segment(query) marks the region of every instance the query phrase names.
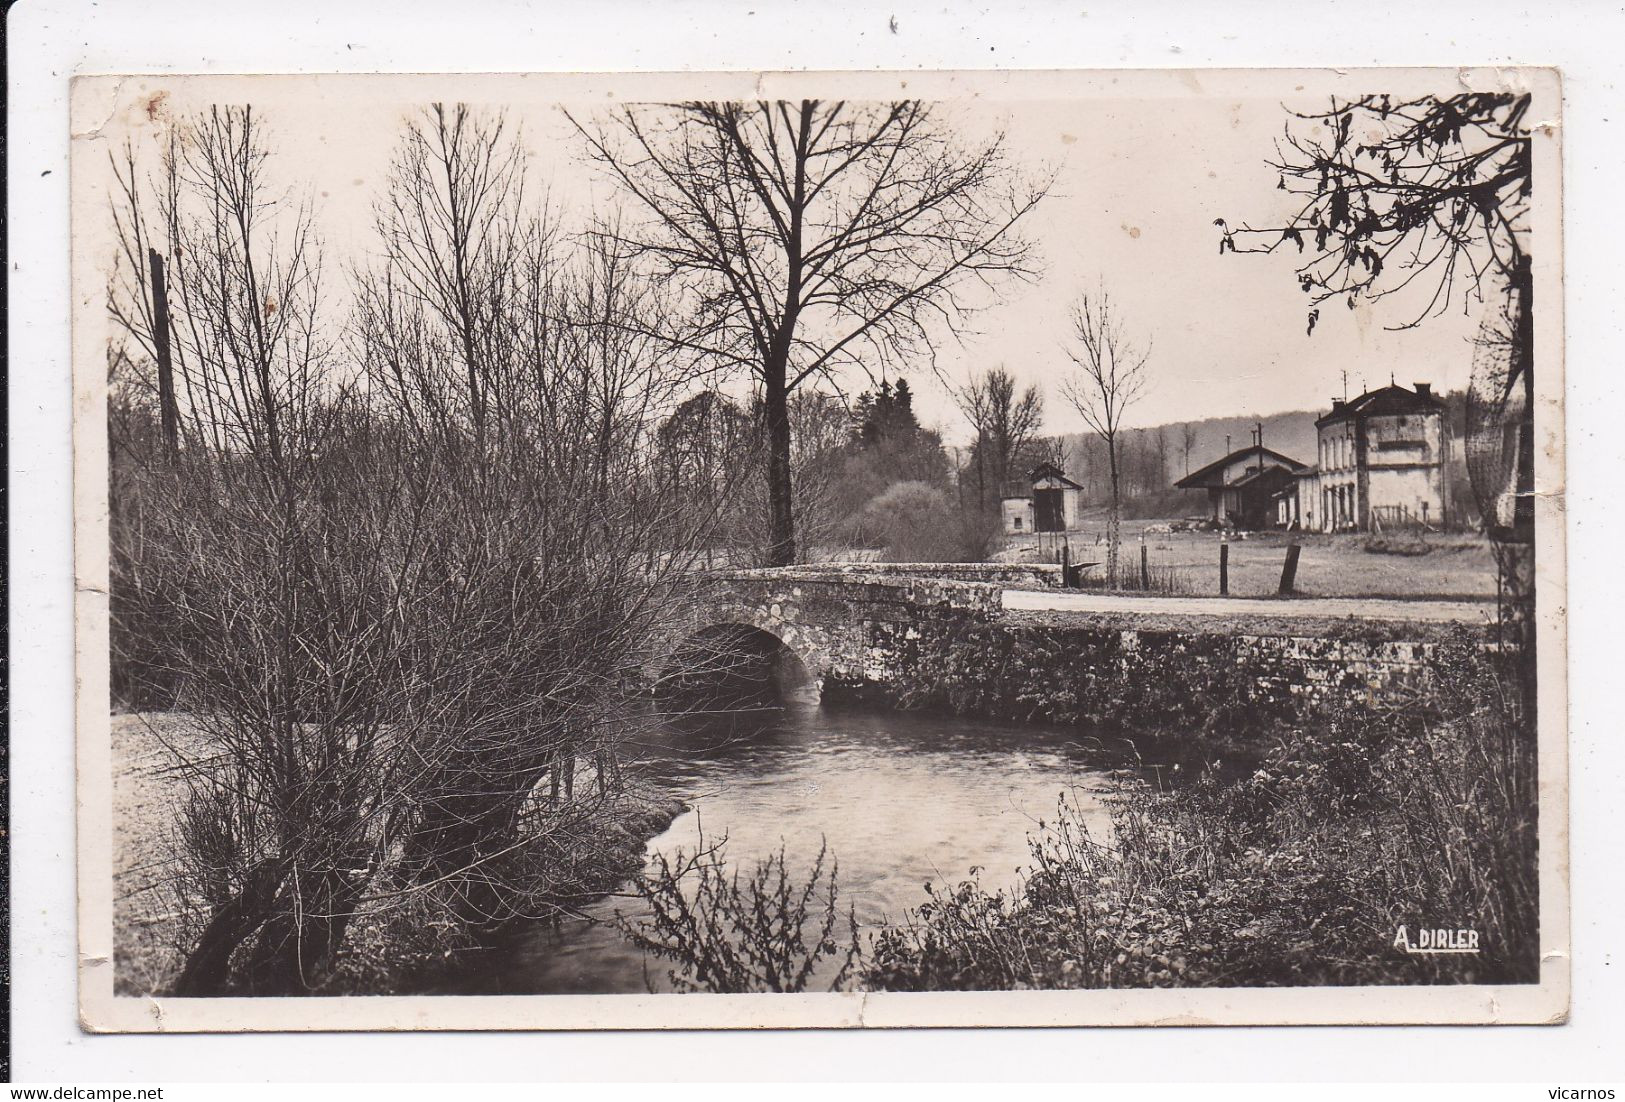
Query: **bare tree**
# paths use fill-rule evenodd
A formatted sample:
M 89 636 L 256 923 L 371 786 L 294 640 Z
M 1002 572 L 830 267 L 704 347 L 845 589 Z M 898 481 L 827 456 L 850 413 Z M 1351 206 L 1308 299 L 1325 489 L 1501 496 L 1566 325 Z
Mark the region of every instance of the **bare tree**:
M 605 231 L 635 256 L 652 262 L 662 278 L 685 292 L 690 323 L 668 336 L 704 370 L 749 370 L 761 385 L 766 439 L 770 564 L 788 564 L 797 560 L 789 396 L 810 379 L 833 376 L 842 369 L 931 354 L 938 325 L 953 333 L 973 306 L 967 292 L 1035 275 L 1032 251 L 1015 227 L 1043 196 L 1044 187 L 1019 185 L 1007 162 L 1002 134 L 971 148 L 952 141 L 920 101 L 860 104 L 805 100 L 797 102 L 689 103 L 668 107 L 625 107 L 602 125 L 573 120 L 594 157 L 632 198 L 643 218 L 642 225 Z
M 1181 427 L 1181 441 L 1186 477 L 1190 474 L 1190 464 L 1191 454 L 1195 447 L 1198 439 L 1198 434 L 1195 424 L 1186 421 Z
M 1031 383 L 1018 394 L 1016 381 L 1007 369 L 1000 366 L 973 377 L 968 385 L 954 391 L 956 402 L 976 432 L 975 458 L 979 505 L 985 509 L 989 503 L 987 487 L 990 480 L 996 495 L 1013 476 L 1012 467 L 1035 439 L 1042 424 L 1043 412 L 1042 393 Z
M 156 179 L 143 179 L 131 153 L 120 167 L 115 213 L 121 263 L 109 290 L 113 319 L 147 356 L 134 370 L 153 391 L 156 314 L 173 317 L 177 449 L 160 464 L 136 464 L 112 503 L 116 656 L 138 650 L 173 702 L 190 713 L 208 749 L 177 756 L 190 795 L 179 820 L 184 894 L 205 901 L 208 913 L 194 926 L 175 990 L 188 995 L 218 992 L 235 966 L 254 991 L 304 991 L 328 965 L 352 912 L 371 853 L 368 826 L 384 808 L 380 763 L 390 717 L 385 707 L 400 636 L 386 596 L 391 576 L 377 565 L 393 537 L 414 538 L 392 509 L 364 508 L 375 468 L 394 469 L 377 449 L 350 447 L 359 401 L 325 336 L 320 255 L 307 208 L 287 202 L 269 182 L 259 119 L 251 108 L 214 108 L 174 132 Z M 157 311 L 148 283 L 150 249 L 166 263 L 167 288 Z
M 578 817 L 573 800 L 577 761 L 593 761 L 603 782 L 618 773 L 618 749 L 637 724 L 623 706 L 624 683 L 640 672 L 641 648 L 673 606 L 718 520 L 718 501 L 699 509 L 658 472 L 658 424 L 674 410 L 685 379 L 658 338 L 668 304 L 617 245 L 613 226 L 585 235 L 567 255 L 541 213 L 526 208 L 523 157 L 501 120 L 435 105 L 406 133 L 378 219 L 384 262 L 359 278 L 358 355 L 422 458 L 412 496 L 429 511 L 436 542 L 422 564 L 438 585 L 419 605 L 436 632 L 418 656 L 419 712 L 436 717 L 397 821 L 402 837 L 401 879 L 417 888 L 434 888 L 459 922 L 490 929 L 537 910 L 535 883 L 548 881 L 547 862 Z M 546 781 L 551 801 L 537 806 L 533 793 Z
M 1057 435 L 1035 438 L 1031 450 L 1035 465 L 1046 462 L 1062 470 L 1071 470 L 1073 457 L 1065 435 Z
M 1062 393 L 1106 446 L 1110 491 L 1108 518 L 1108 575 L 1115 584 L 1117 578 L 1121 523 L 1121 479 L 1119 447 L 1125 411 L 1141 396 L 1148 382 L 1146 368 L 1152 350 L 1149 341 L 1142 347 L 1131 338 L 1115 304 L 1102 284 L 1093 292 L 1082 293 L 1070 312 L 1075 345 L 1065 349 L 1075 368 L 1062 379 Z
M 150 180 L 126 157 L 114 201 L 122 260 L 108 293 L 125 339 L 109 351 L 128 405 L 113 425 L 121 470 L 113 506 L 115 663 L 162 689 L 200 735 L 200 747 L 172 746 L 189 791 L 178 825 L 180 927 L 188 940 L 173 988 L 183 994 L 310 992 L 333 980 L 355 920 L 422 931 L 487 932 L 515 919 L 556 913 L 609 842 L 604 819 L 619 799 L 617 748 L 638 723 L 624 694 L 651 632 L 676 605 L 710 520 L 670 494 L 656 475 L 654 428 L 683 379 L 642 323 L 660 324 L 661 299 L 598 234 L 568 258 L 524 197 L 522 166 L 499 122 L 436 108 L 408 132 L 378 221 L 384 248 L 375 269 L 359 271 L 349 359 L 332 342 L 308 211 L 271 186 L 256 113 L 221 107 L 179 130 Z M 148 248 L 159 249 L 169 268 L 180 447 L 159 461 L 150 398 L 156 392 Z M 575 792 L 583 763 L 597 768 L 596 792 Z

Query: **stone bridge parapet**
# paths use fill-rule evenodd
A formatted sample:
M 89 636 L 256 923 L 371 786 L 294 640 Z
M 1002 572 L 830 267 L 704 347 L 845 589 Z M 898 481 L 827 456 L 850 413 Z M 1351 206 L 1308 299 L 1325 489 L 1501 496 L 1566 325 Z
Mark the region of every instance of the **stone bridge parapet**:
M 804 567 L 709 571 L 698 576 L 685 614 L 654 642 L 646 669 L 652 679 L 660 678 L 684 641 L 708 629 L 735 625 L 762 630 L 776 637 L 820 684 L 831 676 L 844 681 L 884 684 L 893 680 L 902 643 L 917 637 L 921 623 L 939 615 L 989 620 L 1002 614 L 1003 584 L 853 569 L 867 564 L 843 564 L 834 568 Z
M 900 577 L 921 579 L 988 583 L 1004 586 L 1059 588 L 1062 584 L 1061 566 L 1055 564 L 1033 563 L 905 563 L 841 561 L 780 568 L 780 572 L 830 577 Z

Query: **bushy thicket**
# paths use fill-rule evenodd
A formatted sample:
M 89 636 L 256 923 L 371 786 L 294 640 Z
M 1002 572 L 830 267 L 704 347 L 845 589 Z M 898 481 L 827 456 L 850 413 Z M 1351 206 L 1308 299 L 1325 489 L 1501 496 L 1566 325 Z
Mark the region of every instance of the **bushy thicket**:
M 1535 745 L 1528 712 L 1515 693 L 1516 678 L 1476 646 L 1443 647 L 1435 662 L 1435 696 L 1402 707 L 1336 706 L 1297 726 L 1248 778 L 1228 783 L 1211 773 L 1188 787 L 1160 792 L 1134 781 L 1112 799 L 1113 837 L 1091 838 L 1067 800 L 1032 840 L 1033 865 L 1014 892 L 988 892 L 975 879 L 938 890 L 904 923 L 876 936 L 862 980 L 875 989 L 911 990 L 1100 987 L 1535 982 L 1539 970 Z M 1419 928 L 1477 931 L 1480 953 L 1454 955 L 1412 955 L 1394 943 L 1402 925 L 1414 943 Z
M 924 563 L 985 561 L 996 538 L 998 521 L 995 514 L 978 511 L 972 506 L 960 511 L 945 492 L 924 482 L 896 482 L 867 503 L 857 521 L 856 530 L 867 534 L 870 540 L 877 543 L 886 561 Z
M 307 211 L 278 198 L 253 110 L 217 108 L 178 128 L 157 173 L 144 178 L 128 158 L 115 211 L 122 253 L 108 303 L 130 355 L 115 358 L 111 537 L 114 685 L 132 704 L 183 709 L 200 733 L 201 751 L 175 747 L 173 767 L 188 792 L 178 812 L 171 889 L 183 962 L 169 987 L 177 994 L 304 994 L 368 970 L 354 960 L 355 926 L 443 931 L 448 946 L 557 911 L 557 897 L 625 858 L 610 829 L 629 813 L 617 753 L 640 719 L 623 705 L 647 638 L 675 602 L 712 521 L 655 477 L 653 429 L 682 382 L 647 331 L 665 305 L 598 237 L 566 251 L 522 195 L 523 151 L 498 122 L 436 106 L 405 130 L 379 211 L 376 268 L 355 272 L 347 316 L 322 291 L 320 254 Z M 150 307 L 149 250 L 167 259 L 169 338 Z M 174 399 L 155 381 L 166 344 L 173 361 Z

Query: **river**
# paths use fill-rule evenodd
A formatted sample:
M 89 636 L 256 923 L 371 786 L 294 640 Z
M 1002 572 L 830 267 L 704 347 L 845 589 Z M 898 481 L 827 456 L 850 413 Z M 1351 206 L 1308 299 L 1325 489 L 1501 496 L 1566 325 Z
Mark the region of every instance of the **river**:
M 641 775 L 655 790 L 676 795 L 690 806 L 648 848 L 669 855 L 726 834 L 729 865 L 746 869 L 783 846 L 791 868 L 810 869 L 822 839 L 838 862 L 841 909 L 852 903 L 864 934 L 926 901 L 925 883 L 955 885 L 977 867 L 984 888 L 1009 889 L 1029 862 L 1028 835 L 1053 814 L 1064 790 L 1096 837 L 1108 836 L 1109 820 L 1103 797 L 1124 757 L 1066 730 L 908 713 L 830 708 L 796 699 L 782 708 L 666 723 L 642 750 Z M 643 992 L 667 988 L 665 962 L 648 959 L 608 924 L 617 909 L 633 913 L 639 901 L 618 895 L 588 906 L 586 918 L 538 926 L 484 957 L 462 991 L 511 994 Z

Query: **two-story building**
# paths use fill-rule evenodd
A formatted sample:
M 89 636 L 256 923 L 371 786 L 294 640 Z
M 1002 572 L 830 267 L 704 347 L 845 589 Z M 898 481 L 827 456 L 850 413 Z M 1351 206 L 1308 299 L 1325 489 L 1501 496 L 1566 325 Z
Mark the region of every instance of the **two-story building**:
M 1417 382 L 1411 390 L 1393 383 L 1349 401 L 1333 400 L 1332 409 L 1316 421 L 1319 459 L 1314 467 L 1298 472 L 1292 484 L 1276 494 L 1277 525 L 1322 531 L 1369 530 L 1387 527 L 1442 526 L 1451 518 L 1445 467 L 1451 442 L 1444 402 L 1432 393 L 1430 384 Z

